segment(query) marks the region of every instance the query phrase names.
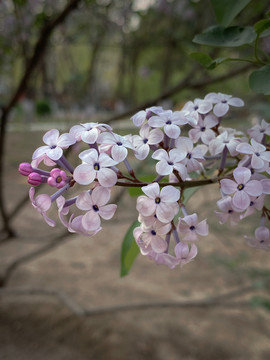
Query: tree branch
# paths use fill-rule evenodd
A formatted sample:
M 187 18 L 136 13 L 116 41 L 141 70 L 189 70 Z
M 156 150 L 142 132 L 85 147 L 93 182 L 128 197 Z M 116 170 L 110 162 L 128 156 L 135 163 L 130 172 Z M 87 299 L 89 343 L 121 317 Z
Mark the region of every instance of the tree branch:
M 0 211 L 3 221 L 3 229 L 10 237 L 14 236 L 14 232 L 9 223 L 9 218 L 6 209 L 4 201 L 3 177 L 4 171 L 4 155 L 6 136 L 6 129 L 9 113 L 16 104 L 21 95 L 26 89 L 29 83 L 31 77 L 45 51 L 51 35 L 57 26 L 64 22 L 68 16 L 78 5 L 81 0 L 71 0 L 56 18 L 45 25 L 41 31 L 39 38 L 34 48 L 33 53 L 25 69 L 24 74 L 17 87 L 8 104 L 2 108 L 0 132 Z
M 252 68 L 253 64 L 249 64 L 229 71 L 225 74 L 214 77 L 206 78 L 196 81 L 192 81 L 194 74 L 198 67 L 197 66 L 193 67 L 186 77 L 180 81 L 177 85 L 171 88 L 160 95 L 139 105 L 120 114 L 116 114 L 109 118 L 104 120 L 103 122 L 107 123 L 134 115 L 135 113 L 139 111 L 158 104 L 159 102 L 168 98 L 184 90 L 189 89 L 199 89 L 204 87 L 215 83 L 224 81 L 241 74 L 247 71 Z

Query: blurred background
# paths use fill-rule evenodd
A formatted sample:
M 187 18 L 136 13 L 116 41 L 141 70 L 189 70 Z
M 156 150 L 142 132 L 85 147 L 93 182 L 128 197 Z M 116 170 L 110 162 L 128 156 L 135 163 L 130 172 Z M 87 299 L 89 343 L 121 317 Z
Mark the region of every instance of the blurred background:
M 109 122 L 117 132 L 124 134 L 137 132 L 129 118 L 136 112 L 152 105 L 161 105 L 167 109 L 180 110 L 186 101 L 204 97 L 209 91 L 221 92 L 242 98 L 247 105 L 230 113 L 227 125 L 243 130 L 262 119 L 269 121 L 269 97 L 253 93 L 248 86 L 248 75 L 252 68 L 240 63 L 226 63 L 213 70 L 206 70 L 190 57 L 191 52 L 204 51 L 214 57 L 249 57 L 253 50 L 248 46 L 237 48 L 208 48 L 191 42 L 194 36 L 217 22 L 210 1 L 194 0 L 1 0 L 0 5 L 0 80 L 1 131 L 0 144 L 0 205 L 1 215 L 0 264 L 0 359 L 12 360 L 50 359 L 54 360 L 85 359 L 158 359 L 163 360 L 186 359 L 270 359 L 270 314 L 269 279 L 270 275 L 269 254 L 250 249 L 244 244 L 243 234 L 253 233 L 256 220 L 245 219 L 242 225 L 235 228 L 219 225 L 213 214 L 216 202 L 219 198 L 218 188 L 206 187 L 189 201 L 190 212 L 198 211 L 202 219 L 208 217 L 210 226 L 210 235 L 199 243 L 199 254 L 195 261 L 182 269 L 171 270 L 154 264 L 139 256 L 128 276 L 120 278 L 120 256 L 122 239 L 136 216 L 135 199 L 120 191 L 113 193 L 118 200 L 118 209 L 115 218 L 105 224 L 102 232 L 90 239 L 64 232 L 59 223 L 55 229 L 49 228 L 29 204 L 25 179 L 17 171 L 19 162 L 30 161 L 34 150 L 41 145 L 44 132 L 52 128 L 67 132 L 72 125 L 87 122 Z M 263 17 L 269 9 L 269 0 L 252 0 L 237 18 L 237 24 L 252 25 Z M 266 54 L 270 55 L 270 38 L 264 37 L 261 44 Z

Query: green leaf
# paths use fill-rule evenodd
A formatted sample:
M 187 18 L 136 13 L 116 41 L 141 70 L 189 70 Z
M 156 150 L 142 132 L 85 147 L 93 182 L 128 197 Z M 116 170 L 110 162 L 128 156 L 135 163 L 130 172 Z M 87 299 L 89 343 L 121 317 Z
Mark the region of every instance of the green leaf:
M 227 27 L 232 21 L 247 5 L 251 0 L 211 0 L 212 6 L 214 10 L 217 20 L 221 25 Z
M 260 36 L 263 32 L 264 34 L 264 31 L 269 29 L 270 27 L 270 19 L 259 20 L 254 26 L 254 29 L 258 36 Z
M 257 93 L 262 93 L 266 95 L 270 95 L 270 65 L 265 65 L 267 66 L 264 66 L 259 69 L 252 72 L 249 78 L 249 85 L 251 89 Z
M 191 58 L 199 62 L 200 64 L 206 68 L 208 68 L 208 67 L 212 62 L 213 61 L 211 57 L 207 54 L 199 52 L 194 52 L 189 55 Z
M 219 65 L 224 62 L 230 60 L 227 58 L 219 58 L 213 59 L 207 54 L 198 52 L 194 52 L 189 55 L 191 58 L 197 61 L 203 66 L 207 69 L 210 70 L 214 69 Z
M 222 26 L 216 25 L 218 26 L 212 26 L 208 28 L 202 33 L 198 34 L 194 37 L 193 42 L 204 45 L 212 46 L 217 47 L 236 47 L 252 43 L 256 38 L 256 33 L 252 27 L 245 27 L 235 26 L 226 28 Z
M 120 276 L 122 277 L 126 276 L 129 272 L 139 252 L 139 248 L 134 238 L 133 233 L 134 228 L 138 227 L 140 224 L 137 220 L 132 223 L 126 234 L 122 243 L 121 254 L 121 265 Z

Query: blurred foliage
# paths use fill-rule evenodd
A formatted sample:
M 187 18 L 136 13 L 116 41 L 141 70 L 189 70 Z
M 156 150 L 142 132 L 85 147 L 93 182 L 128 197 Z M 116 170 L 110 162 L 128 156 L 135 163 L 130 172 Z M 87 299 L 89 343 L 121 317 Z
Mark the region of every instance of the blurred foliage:
M 192 75 L 196 80 L 211 69 L 215 68 L 215 74 L 222 74 L 236 64 L 228 63 L 231 58 L 249 58 L 254 51 L 250 45 L 252 41 L 258 39 L 258 57 L 262 50 L 267 57 L 270 52 L 269 37 L 261 32 L 268 29 L 269 21 L 266 14 L 269 9 L 269 2 L 265 0 L 252 1 L 242 0 L 235 1 L 169 0 L 85 0 L 63 25 L 56 30 L 37 70 L 29 88 L 24 96 L 35 101 L 39 98 L 52 99 L 61 108 L 94 106 L 96 110 L 114 111 L 127 108 L 159 95 L 179 82 L 198 60 L 207 70 L 200 69 Z M 43 27 L 56 16 L 65 5 L 67 1 L 37 0 L 5 0 L 0 3 L 0 74 L 2 81 L 0 88 L 1 102 L 7 101 L 23 74 L 25 66 L 32 54 L 34 45 Z M 249 96 L 247 75 L 243 75 L 237 82 L 228 81 L 222 86 L 223 92 L 233 93 L 239 96 Z M 173 96 L 171 102 L 180 106 L 190 96 L 191 90 Z M 214 34 L 214 41 L 226 40 L 225 45 L 210 48 L 205 45 Z M 192 97 L 203 96 L 208 91 L 217 91 L 217 86 L 202 90 L 192 90 Z M 250 87 L 256 87 L 258 81 L 255 74 Z M 194 37 L 200 45 L 192 42 Z M 251 28 L 256 23 L 256 28 Z

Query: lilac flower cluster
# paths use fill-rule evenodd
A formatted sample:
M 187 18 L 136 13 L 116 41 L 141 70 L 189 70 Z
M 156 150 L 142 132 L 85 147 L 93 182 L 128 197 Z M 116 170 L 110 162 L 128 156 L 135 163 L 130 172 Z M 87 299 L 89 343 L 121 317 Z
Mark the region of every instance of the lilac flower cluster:
M 23 163 L 18 167 L 21 174 L 28 177 L 28 183 L 32 185 L 29 194 L 33 205 L 50 226 L 55 226 L 55 222 L 46 215 L 53 202 L 57 204 L 60 221 L 69 231 L 89 236 L 101 230 L 102 220 L 112 219 L 118 205 L 108 204 L 113 186 L 140 187 L 143 193 L 137 199 L 138 220 L 140 225 L 134 229 L 134 237 L 142 253 L 159 264 L 164 264 L 171 268 L 178 265 L 182 266 L 194 259 L 198 251 L 196 244 L 201 236 L 208 236 L 208 225 L 206 219 L 200 220 L 196 213 L 188 213 L 185 202 L 185 189 L 216 183 L 220 185 L 221 199 L 216 203 L 219 209 L 216 214 L 221 224 L 228 222 L 233 225 L 256 212 L 261 213 L 261 220 L 254 237 L 246 237 L 246 242 L 250 246 L 266 250 L 270 249 L 270 235 L 266 223 L 270 216 L 270 211 L 265 204 L 265 196 L 270 193 L 270 154 L 267 138 L 270 134 L 270 124 L 263 120 L 245 133 L 221 126 L 221 122 L 231 106 L 238 107 L 245 106 L 241 99 L 219 93 L 209 93 L 205 98 L 187 102 L 181 111 L 165 110 L 161 107 L 153 107 L 138 112 L 131 119 L 136 127 L 140 127 L 139 134 L 122 136 L 116 134 L 108 124 L 88 123 L 73 126 L 68 133 L 60 135 L 58 130 L 54 129 L 47 132 L 43 138 L 45 145 L 38 148 L 33 154 L 32 163 Z M 134 155 L 139 161 L 151 156 L 155 163 L 156 176 L 154 182 L 146 183 L 138 179 L 127 158 L 129 153 Z M 74 169 L 63 152 L 72 147 L 80 148 L 79 159 L 80 163 Z M 44 183 L 57 189 L 53 195 L 40 194 L 35 197 L 34 186 Z M 76 186 L 80 192 L 77 196 L 67 197 L 68 190 Z M 122 162 L 127 170 L 125 174 L 118 168 Z M 52 168 L 50 171 L 42 169 L 39 164 Z M 87 186 L 83 191 L 81 186 Z

